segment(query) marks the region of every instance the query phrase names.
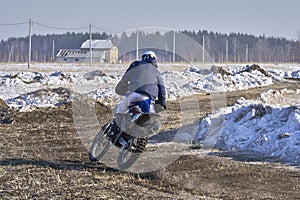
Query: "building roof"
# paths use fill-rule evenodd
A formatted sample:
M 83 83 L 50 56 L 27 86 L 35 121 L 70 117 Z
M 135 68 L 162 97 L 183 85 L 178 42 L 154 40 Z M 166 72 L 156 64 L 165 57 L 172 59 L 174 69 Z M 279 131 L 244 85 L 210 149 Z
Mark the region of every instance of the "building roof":
M 114 44 L 110 41 L 112 40 L 92 40 L 92 48 L 95 49 L 111 49 L 113 45 Z M 81 46 L 81 49 L 89 49 L 90 47 L 90 40 L 86 40 Z
M 86 56 L 87 52 L 87 51 L 76 49 L 60 49 L 56 56 L 59 57 L 79 57 L 79 55 L 81 55 Z
M 80 57 L 85 58 L 90 56 L 90 52 L 85 50 L 73 49 L 60 49 L 56 56 L 59 57 L 71 58 L 71 57 L 75 58 L 79 58 Z M 94 51 L 93 53 L 92 51 L 92 56 L 95 57 L 103 57 L 106 51 Z

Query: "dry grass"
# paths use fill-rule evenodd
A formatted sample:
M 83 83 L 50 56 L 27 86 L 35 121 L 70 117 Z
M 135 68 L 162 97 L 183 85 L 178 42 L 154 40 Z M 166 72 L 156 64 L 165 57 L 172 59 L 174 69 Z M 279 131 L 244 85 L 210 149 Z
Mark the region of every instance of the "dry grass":
M 183 156 L 166 168 L 153 172 L 136 174 L 121 172 L 107 167 L 99 163 L 89 163 L 87 152 L 75 130 L 71 109 L 67 107 L 59 109 L 40 109 L 27 113 L 14 113 L 15 124 L 0 124 L 0 199 L 298 199 L 300 192 L 300 170 L 274 163 L 254 162 L 243 162 L 245 158 L 228 155 L 230 157 L 188 155 Z M 233 104 L 238 97 L 254 98 L 266 88 L 259 88 L 244 92 L 227 93 L 227 105 Z M 176 128 L 176 121 L 180 110 L 178 102 L 169 102 L 169 110 L 166 114 L 169 118 L 165 122 L 168 128 Z M 100 123 L 104 124 L 111 116 L 110 109 L 99 104 L 97 107 Z M 209 95 L 197 97 L 202 109 L 199 118 L 210 112 L 209 101 Z M 296 84 L 290 87 L 300 87 Z M 277 87 L 286 87 L 282 85 Z

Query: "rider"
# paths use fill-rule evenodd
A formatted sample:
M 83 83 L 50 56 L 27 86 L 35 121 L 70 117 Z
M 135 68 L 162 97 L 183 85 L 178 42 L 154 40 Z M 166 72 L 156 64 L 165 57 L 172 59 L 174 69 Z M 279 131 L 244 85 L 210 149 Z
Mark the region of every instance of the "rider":
M 134 106 L 139 106 L 142 112 L 148 113 L 151 112 L 159 112 L 166 109 L 166 95 L 164 83 L 162 78 L 158 69 L 157 57 L 153 51 L 147 51 L 142 55 L 141 60 L 136 61 L 132 62 L 120 81 L 115 88 L 115 92 L 120 95 L 124 96 L 121 102 L 118 106 L 115 113 L 111 132 L 112 134 L 118 129 L 121 122 L 122 116 L 128 109 Z M 153 103 L 155 104 L 153 107 Z

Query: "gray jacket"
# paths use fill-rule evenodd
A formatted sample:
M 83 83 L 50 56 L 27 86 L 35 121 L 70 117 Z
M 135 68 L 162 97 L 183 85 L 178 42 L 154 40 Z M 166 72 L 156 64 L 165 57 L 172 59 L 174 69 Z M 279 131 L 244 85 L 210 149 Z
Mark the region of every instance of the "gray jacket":
M 150 99 L 163 106 L 165 106 L 166 98 L 166 94 L 163 80 L 161 77 L 160 73 L 157 68 L 157 63 L 153 63 L 145 61 L 134 61 L 129 67 L 118 84 L 115 89 L 116 93 L 120 95 L 125 95 L 128 91 L 135 92 L 148 95 Z

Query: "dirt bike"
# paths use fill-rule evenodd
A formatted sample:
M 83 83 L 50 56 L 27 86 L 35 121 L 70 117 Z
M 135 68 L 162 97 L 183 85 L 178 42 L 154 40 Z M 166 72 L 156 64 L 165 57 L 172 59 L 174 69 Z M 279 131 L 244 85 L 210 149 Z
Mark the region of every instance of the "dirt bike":
M 126 169 L 133 165 L 140 155 L 142 153 L 145 151 L 149 136 L 158 132 L 160 125 L 159 119 L 160 115 L 156 113 L 143 113 L 138 106 L 134 106 L 128 110 L 128 112 L 123 115 L 121 122 L 117 131 L 114 131 L 112 139 L 110 136 L 112 132 L 112 127 L 115 120 L 111 120 L 111 122 L 103 126 L 96 136 L 91 146 L 89 153 L 89 159 L 92 161 L 98 161 L 102 159 L 108 151 L 111 146 L 113 145 L 119 148 L 120 150 L 118 157 L 118 166 L 122 169 Z

